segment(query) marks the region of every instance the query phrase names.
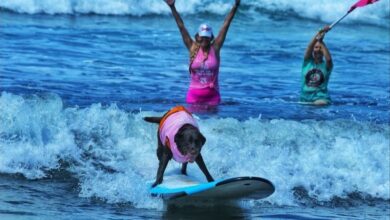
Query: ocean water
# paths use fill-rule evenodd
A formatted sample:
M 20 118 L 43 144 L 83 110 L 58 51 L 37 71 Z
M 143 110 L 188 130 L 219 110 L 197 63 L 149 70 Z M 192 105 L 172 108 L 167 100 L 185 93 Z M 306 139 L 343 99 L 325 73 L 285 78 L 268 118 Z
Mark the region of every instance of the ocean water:
M 349 9 L 355 0 L 337 1 L 280 1 L 243 1 L 232 23 L 221 54 L 220 82 L 222 101 L 220 106 L 211 109 L 201 106 L 191 107 L 207 140 L 202 152 L 211 174 L 216 178 L 243 176 L 260 176 L 273 182 L 277 191 L 271 196 L 262 200 L 245 200 L 233 202 L 182 204 L 166 204 L 160 199 L 148 195 L 148 185 L 154 179 L 157 168 L 156 147 L 156 126 L 142 121 L 143 116 L 160 115 L 175 105 L 186 105 L 185 96 L 189 82 L 188 69 L 188 53 L 183 44 L 177 27 L 165 3 L 158 0 L 133 1 L 129 0 L 65 0 L 56 2 L 44 0 L 1 0 L 0 8 L 0 219 L 9 219 L 242 219 L 389 219 L 390 211 L 390 54 L 390 3 L 384 0 L 354 11 L 324 38 L 335 62 L 329 85 L 330 94 L 333 104 L 324 108 L 299 104 L 300 72 L 304 51 L 310 39 L 318 29 L 338 19 Z M 190 33 L 194 34 L 199 24 L 209 22 L 217 32 L 234 1 L 188 0 L 177 0 L 177 7 Z M 171 161 L 166 172 L 178 172 L 180 165 Z M 201 175 L 196 165 L 189 165 L 189 175 Z

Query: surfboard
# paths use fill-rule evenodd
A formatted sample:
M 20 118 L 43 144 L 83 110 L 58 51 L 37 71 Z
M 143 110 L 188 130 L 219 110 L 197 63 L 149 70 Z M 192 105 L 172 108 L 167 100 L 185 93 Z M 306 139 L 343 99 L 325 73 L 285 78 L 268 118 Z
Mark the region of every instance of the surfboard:
M 152 196 L 160 197 L 165 200 L 173 200 L 186 198 L 190 199 L 211 200 L 223 200 L 242 199 L 246 198 L 251 199 L 262 199 L 271 195 L 275 190 L 273 184 L 268 180 L 263 178 L 247 176 L 241 177 L 236 177 L 216 180 L 212 182 L 202 182 L 197 179 L 196 178 L 184 175 L 172 175 L 168 176 L 165 176 L 163 183 L 153 188 L 150 188 L 150 192 Z

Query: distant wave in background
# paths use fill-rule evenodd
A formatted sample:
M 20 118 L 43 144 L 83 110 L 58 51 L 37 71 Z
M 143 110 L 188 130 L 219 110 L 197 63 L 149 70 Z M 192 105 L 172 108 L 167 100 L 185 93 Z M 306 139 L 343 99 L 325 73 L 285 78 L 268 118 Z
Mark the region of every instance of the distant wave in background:
M 0 3 L 0 9 L 7 10 L 18 13 L 37 14 L 42 13 L 54 15 L 57 14 L 87 14 L 110 15 L 129 15 L 134 16 L 157 15 L 165 15 L 169 14 L 169 9 L 163 0 L 92 0 L 60 0 L 56 1 L 48 0 L 2 0 Z M 288 18 L 291 17 L 297 17 L 305 19 L 318 20 L 329 23 L 335 21 L 346 13 L 356 0 L 333 1 L 325 0 L 309 1 L 311 0 L 293 0 L 289 1 L 283 0 L 268 0 L 264 1 L 250 0 L 246 0 L 241 3 L 240 13 L 244 13 L 250 17 L 266 16 L 271 18 L 275 16 Z M 389 1 L 383 0 L 373 4 L 353 11 L 344 22 L 349 23 L 357 23 L 372 24 L 389 27 L 388 21 L 390 17 L 390 10 Z M 198 13 L 208 13 L 220 15 L 224 15 L 231 7 L 234 1 L 218 0 L 177 0 L 176 6 L 180 13 L 194 15 Z

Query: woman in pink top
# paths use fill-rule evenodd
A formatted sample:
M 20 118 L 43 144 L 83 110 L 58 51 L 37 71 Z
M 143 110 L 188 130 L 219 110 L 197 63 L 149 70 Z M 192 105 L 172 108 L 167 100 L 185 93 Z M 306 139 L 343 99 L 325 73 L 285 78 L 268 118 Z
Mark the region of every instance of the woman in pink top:
M 213 34 L 212 29 L 209 25 L 205 24 L 200 25 L 199 29 L 195 36 L 195 40 L 192 39 L 184 25 L 183 21 L 175 8 L 175 0 L 165 0 L 171 9 L 173 15 L 179 28 L 181 34 L 185 45 L 189 51 L 190 55 L 190 63 L 189 68 L 191 81 L 190 84 L 186 99 L 187 103 L 196 104 L 202 104 L 215 105 L 219 104 L 221 100 L 219 90 L 218 78 L 220 62 L 220 51 L 223 45 L 228 29 L 240 3 L 240 0 L 235 0 L 235 4 L 226 18 L 220 31 L 215 39 Z

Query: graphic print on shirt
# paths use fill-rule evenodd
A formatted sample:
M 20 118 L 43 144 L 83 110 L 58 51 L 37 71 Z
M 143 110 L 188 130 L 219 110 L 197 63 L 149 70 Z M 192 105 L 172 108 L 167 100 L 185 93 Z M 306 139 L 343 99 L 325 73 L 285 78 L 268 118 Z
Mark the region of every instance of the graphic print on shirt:
M 200 68 L 196 71 L 196 73 L 199 77 L 199 82 L 204 85 L 211 83 L 210 84 L 210 85 L 213 84 L 213 73 L 210 69 L 206 61 L 205 61 L 200 64 Z
M 204 88 L 219 90 L 218 86 L 218 82 L 219 62 L 216 55 L 213 47 L 211 47 L 208 54 L 203 53 L 202 47 L 197 54 L 193 62 L 190 67 L 190 71 L 191 79 L 190 88 L 201 89 L 206 89 Z
M 317 87 L 323 83 L 324 81 L 324 76 L 323 72 L 319 69 L 313 69 L 307 72 L 305 79 L 305 84 L 309 87 Z

